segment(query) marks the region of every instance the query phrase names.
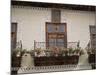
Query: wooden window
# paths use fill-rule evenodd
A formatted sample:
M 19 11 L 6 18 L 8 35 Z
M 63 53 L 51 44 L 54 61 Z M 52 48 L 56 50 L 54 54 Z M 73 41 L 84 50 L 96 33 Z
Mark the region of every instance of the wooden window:
M 66 27 L 66 23 L 48 23 L 47 21 L 46 26 L 46 37 L 47 47 L 55 46 L 60 47 L 67 47 L 67 36 Z
M 96 34 L 96 26 L 90 26 L 90 34 Z
M 51 15 L 52 18 L 51 19 L 52 22 L 55 23 L 60 23 L 61 15 L 61 11 L 56 9 L 53 9 Z
M 92 49 L 96 49 L 96 26 L 90 26 L 90 34 L 91 46 Z
M 11 49 L 14 50 L 12 49 L 16 48 L 16 44 L 17 34 L 17 23 L 11 23 Z

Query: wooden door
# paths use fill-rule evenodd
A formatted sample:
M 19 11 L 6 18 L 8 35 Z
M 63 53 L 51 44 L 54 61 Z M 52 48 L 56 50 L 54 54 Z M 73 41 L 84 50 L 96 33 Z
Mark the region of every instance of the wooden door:
M 67 47 L 67 36 L 66 27 L 66 23 L 46 23 L 46 37 L 47 47 L 51 47 L 55 46 L 60 47 Z

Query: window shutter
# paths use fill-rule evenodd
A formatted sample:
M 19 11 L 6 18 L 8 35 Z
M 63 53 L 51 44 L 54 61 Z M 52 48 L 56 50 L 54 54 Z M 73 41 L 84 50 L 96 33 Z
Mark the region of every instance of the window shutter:
M 61 17 L 61 11 L 56 9 L 53 9 L 52 11 L 51 18 L 52 16 L 51 21 L 54 23 L 60 23 Z

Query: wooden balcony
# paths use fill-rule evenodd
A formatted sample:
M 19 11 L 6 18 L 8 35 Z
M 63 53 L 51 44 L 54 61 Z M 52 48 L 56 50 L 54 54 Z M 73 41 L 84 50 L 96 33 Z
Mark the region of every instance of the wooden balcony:
M 47 66 L 60 65 L 69 65 L 74 64 L 74 65 L 78 64 L 79 55 L 78 57 L 78 55 L 74 55 L 72 56 L 60 56 L 54 57 L 56 56 L 46 57 L 47 56 L 43 57 L 34 57 L 34 60 L 35 66 Z
M 46 66 L 61 65 L 69 65 L 73 64 L 74 65 L 78 64 L 78 63 L 80 52 L 76 52 L 76 55 L 73 49 L 72 51 L 72 49 L 80 48 L 79 47 L 79 42 L 68 42 L 67 45 L 68 48 L 60 47 L 55 46 L 57 47 L 46 47 L 46 42 L 36 42 L 35 40 L 34 45 L 34 49 L 35 47 L 33 55 L 34 54 L 33 56 L 34 60 L 35 67 L 36 66 Z M 43 55 L 41 55 L 41 52 L 43 52 Z M 70 49 L 71 48 L 71 51 Z

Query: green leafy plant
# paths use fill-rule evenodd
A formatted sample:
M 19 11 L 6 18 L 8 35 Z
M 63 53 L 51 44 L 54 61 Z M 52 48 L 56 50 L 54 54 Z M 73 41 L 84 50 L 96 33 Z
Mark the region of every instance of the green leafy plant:
M 87 53 L 90 54 L 96 54 L 96 49 L 90 49 L 92 48 L 88 49 L 87 48 Z
M 94 54 L 96 54 L 96 50 L 95 49 L 91 49 L 91 53 Z
M 35 53 L 36 51 L 38 56 L 41 52 L 41 48 L 37 48 L 36 50 L 35 48 Z
M 73 53 L 77 55 L 80 55 L 80 51 L 81 49 L 80 48 L 76 48 L 76 50 L 75 48 Z
M 84 51 L 82 50 L 80 50 L 80 55 L 83 55 L 84 53 Z
M 74 48 L 73 50 L 73 48 L 69 48 L 68 51 L 68 55 L 70 55 L 68 56 L 73 55 Z

